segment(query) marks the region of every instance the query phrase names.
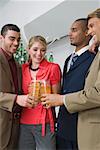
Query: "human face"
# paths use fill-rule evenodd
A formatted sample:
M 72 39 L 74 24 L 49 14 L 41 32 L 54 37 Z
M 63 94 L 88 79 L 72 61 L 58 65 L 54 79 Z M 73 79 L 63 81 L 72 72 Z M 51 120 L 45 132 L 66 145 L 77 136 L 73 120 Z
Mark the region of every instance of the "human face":
M 41 64 L 39 63 L 43 60 L 44 56 L 45 58 L 46 48 L 41 42 L 37 41 L 38 42 L 34 42 L 34 43 L 30 49 L 29 50 L 29 54 L 32 60 L 32 63 L 35 64 Z
M 87 32 L 83 31 L 82 27 L 82 23 L 79 21 L 77 21 L 73 23 L 70 30 L 69 35 L 70 40 L 71 44 L 71 45 L 78 46 L 76 47 L 81 46 L 82 46 L 85 41 L 86 41 L 86 33 Z
M 8 30 L 6 34 L 4 35 L 6 36 L 2 36 L 2 48 L 6 51 L 8 55 L 13 55 L 11 54 L 15 53 L 18 48 L 20 40 L 20 33 L 12 30 Z
M 95 17 L 90 19 L 89 18 L 88 25 L 88 34 L 93 35 L 91 36 L 96 35 L 97 39 L 99 42 L 100 44 L 100 19 Z

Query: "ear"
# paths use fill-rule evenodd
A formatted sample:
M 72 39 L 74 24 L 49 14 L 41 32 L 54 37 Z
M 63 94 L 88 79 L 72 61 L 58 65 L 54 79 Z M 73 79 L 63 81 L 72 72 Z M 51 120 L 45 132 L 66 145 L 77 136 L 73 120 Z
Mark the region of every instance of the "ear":
M 87 29 L 85 32 L 86 37 L 87 36 L 89 36 L 88 31 Z
M 2 35 L 0 33 L 0 42 L 2 39 Z
M 2 47 L 2 40 L 3 36 L 1 34 L 0 36 L 0 47 Z

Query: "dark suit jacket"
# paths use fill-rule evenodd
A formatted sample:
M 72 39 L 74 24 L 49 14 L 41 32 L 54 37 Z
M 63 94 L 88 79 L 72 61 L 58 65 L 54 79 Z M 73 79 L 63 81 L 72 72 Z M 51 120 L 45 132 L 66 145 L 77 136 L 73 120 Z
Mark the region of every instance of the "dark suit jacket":
M 0 48 L 0 150 L 5 150 L 12 149 L 13 146 L 12 145 L 15 144 L 18 131 L 18 122 L 15 123 L 15 119 L 13 118 L 13 114 L 20 109 L 17 107 L 19 106 L 15 105 L 15 99 L 16 97 L 15 90 L 11 73 L 9 65 L 7 60 L 5 56 L 1 50 Z M 18 74 L 14 77 L 18 76 L 18 85 L 19 89 L 18 93 L 22 92 L 21 91 L 21 69 L 17 63 L 16 62 Z M 11 146 L 12 147 L 8 148 L 10 143 L 11 143 Z M 11 142 L 11 139 L 13 139 L 13 142 Z M 15 112 L 12 111 L 14 110 Z
M 85 81 L 85 79 L 88 73 L 88 70 L 93 60 L 95 55 L 91 53 L 88 50 L 78 57 L 78 58 L 71 69 L 67 72 L 67 65 L 70 58 L 70 56 L 66 59 L 64 67 L 63 76 L 62 90 L 62 94 L 72 93 L 80 90 L 83 89 Z M 64 105 L 60 107 L 58 118 L 57 132 L 57 136 L 59 136 L 64 139 L 66 140 L 77 141 L 77 119 L 78 115 L 77 113 L 69 114 L 69 113 L 65 107 Z M 60 142 L 59 140 L 58 142 Z

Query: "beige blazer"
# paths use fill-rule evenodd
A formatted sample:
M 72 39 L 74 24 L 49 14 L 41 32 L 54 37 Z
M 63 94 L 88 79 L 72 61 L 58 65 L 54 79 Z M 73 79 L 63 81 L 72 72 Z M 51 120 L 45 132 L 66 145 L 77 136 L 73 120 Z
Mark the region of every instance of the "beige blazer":
M 78 119 L 78 126 L 77 124 L 78 130 L 78 142 L 79 150 L 100 150 L 100 52 L 99 50 L 89 70 L 88 74 L 86 78 L 84 90 L 74 93 L 66 95 L 65 104 L 67 108 L 70 113 L 77 112 L 79 112 Z
M 17 94 L 12 94 L 16 91 L 14 91 L 14 86 L 12 77 L 10 69 L 8 62 L 5 57 L 2 51 L 0 51 L 0 150 L 10 150 L 14 147 L 11 145 L 15 145 L 15 143 L 13 143 L 17 140 L 15 138 L 18 136 L 15 134 L 19 132 L 17 130 L 19 125 L 18 123 L 15 123 L 15 126 L 14 124 L 15 120 L 12 117 L 12 112 L 16 95 Z M 17 63 L 17 66 L 18 74 L 14 77 L 18 76 L 19 92 L 21 91 L 21 76 L 20 69 Z M 13 139 L 12 141 L 10 140 Z

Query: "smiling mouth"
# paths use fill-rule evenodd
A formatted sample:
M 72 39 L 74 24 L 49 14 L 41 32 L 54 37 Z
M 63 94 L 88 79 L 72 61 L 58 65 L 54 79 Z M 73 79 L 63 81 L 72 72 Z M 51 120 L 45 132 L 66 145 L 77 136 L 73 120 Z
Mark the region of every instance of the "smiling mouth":
M 36 58 L 37 60 L 41 60 L 43 58 Z
M 17 50 L 17 48 L 13 48 L 13 50 Z

